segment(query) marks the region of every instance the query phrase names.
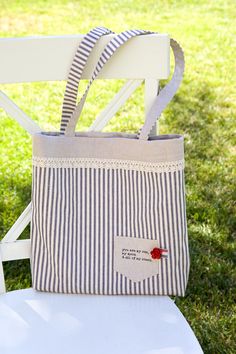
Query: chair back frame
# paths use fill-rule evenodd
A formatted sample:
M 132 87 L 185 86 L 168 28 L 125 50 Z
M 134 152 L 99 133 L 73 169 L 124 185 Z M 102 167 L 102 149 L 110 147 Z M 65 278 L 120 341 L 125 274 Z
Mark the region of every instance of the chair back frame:
M 106 65 L 99 75 L 98 79 L 127 79 L 124 85 L 107 106 L 96 118 L 89 130 L 98 131 L 102 130 L 109 121 L 141 83 L 144 82 L 144 95 L 145 117 L 158 92 L 159 80 L 168 78 L 170 67 L 170 40 L 168 34 L 153 34 L 134 38 L 127 44 L 120 48 Z M 0 84 L 6 84 L 45 81 L 56 81 L 67 80 L 69 69 L 75 52 L 84 35 L 72 35 L 68 36 L 52 36 L 17 38 L 0 38 Z M 6 289 L 2 262 L 6 261 L 30 258 L 30 239 L 17 240 L 31 220 L 31 202 L 29 204 L 0 242 L 0 293 L 4 293 Z M 14 119 L 31 135 L 44 130 L 24 112 L 6 95 L 0 90 L 0 107 L 4 109 L 8 115 Z M 114 35 L 109 35 L 101 38 L 95 48 L 86 66 L 82 79 L 89 79 L 96 63 L 104 47 Z M 157 126 L 152 133 L 156 134 Z

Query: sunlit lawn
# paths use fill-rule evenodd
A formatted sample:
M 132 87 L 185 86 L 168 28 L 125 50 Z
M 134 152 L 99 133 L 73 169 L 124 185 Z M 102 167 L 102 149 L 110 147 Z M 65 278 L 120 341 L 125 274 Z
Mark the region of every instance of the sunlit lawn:
M 186 59 L 186 70 L 184 82 L 177 95 L 162 117 L 160 125 L 161 133 L 182 133 L 185 137 L 187 210 L 191 258 L 191 271 L 186 298 L 176 298 L 176 302 L 195 332 L 205 352 L 210 354 L 235 353 L 235 285 L 233 276 L 235 255 L 235 211 L 233 202 L 235 198 L 235 176 L 233 172 L 233 161 L 235 164 L 235 150 L 234 145 L 236 110 L 235 64 L 236 36 L 236 1 L 100 1 L 68 1 L 58 0 L 48 1 L 0 0 L 0 37 L 8 37 L 38 35 L 52 35 L 84 33 L 96 25 L 108 26 L 116 32 L 129 28 L 142 28 L 170 34 L 180 41 L 185 51 Z M 0 229 L 2 237 L 30 201 L 31 185 L 31 140 L 27 133 L 2 111 L 0 111 L 1 124 L 0 213 Z M 44 128 L 50 130 L 59 128 L 61 105 L 65 83 L 36 83 L 34 84 L 8 85 L 0 87 L 24 110 Z M 124 131 L 136 131 L 140 126 L 143 115 L 143 88 L 139 88 L 134 96 L 110 123 L 109 130 Z M 90 95 L 79 129 L 85 129 L 123 83 L 112 81 L 110 82 L 97 82 Z M 8 290 L 30 286 L 29 261 L 18 261 L 5 264 L 6 281 Z M 30 229 L 26 229 L 22 237 L 28 236 Z

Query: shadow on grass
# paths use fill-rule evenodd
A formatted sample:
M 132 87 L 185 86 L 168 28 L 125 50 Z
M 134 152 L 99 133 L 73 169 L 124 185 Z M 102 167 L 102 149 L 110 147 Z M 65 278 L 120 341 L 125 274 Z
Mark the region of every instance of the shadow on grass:
M 233 129 L 234 121 L 228 117 L 227 104 L 223 102 L 218 102 L 214 92 L 209 89 L 207 85 L 203 83 L 199 83 L 198 87 L 194 92 L 194 97 L 189 97 L 186 91 L 182 93 L 181 96 L 177 95 L 174 99 L 166 115 L 166 124 L 168 127 L 168 132 L 175 131 L 183 133 L 185 137 L 185 152 L 186 166 L 185 175 L 186 179 L 187 207 L 188 219 L 190 223 L 207 223 L 227 233 L 228 241 L 232 241 L 235 235 L 236 225 L 236 219 L 234 215 L 235 207 L 234 201 L 236 193 L 233 170 L 233 158 L 231 153 L 233 149 L 234 139 Z
M 188 86 L 175 97 L 165 116 L 165 129 L 169 132 L 179 132 L 185 135 L 185 152 L 186 166 L 185 173 L 188 229 L 191 261 L 191 267 L 186 297 L 182 299 L 176 298 L 177 304 L 191 324 L 203 347 L 205 353 L 212 353 L 216 351 L 215 343 L 221 343 L 218 347 L 218 353 L 233 353 L 233 335 L 232 330 L 235 281 L 235 247 L 234 243 L 236 226 L 235 209 L 234 201 L 236 194 L 233 170 L 232 148 L 233 144 L 233 122 L 229 117 L 229 106 L 223 101 L 219 101 L 214 92 L 209 89 L 207 84 L 199 82 L 194 91 L 194 97 L 188 94 Z M 208 343 L 210 338 L 213 343 Z

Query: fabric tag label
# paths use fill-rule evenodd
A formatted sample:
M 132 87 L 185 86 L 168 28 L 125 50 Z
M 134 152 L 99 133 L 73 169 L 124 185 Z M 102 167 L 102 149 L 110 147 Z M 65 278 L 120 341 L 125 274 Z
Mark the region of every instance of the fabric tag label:
M 153 259 L 151 256 L 151 251 L 157 247 L 158 247 L 157 241 L 126 236 L 116 236 L 114 239 L 114 270 L 124 275 L 130 279 L 135 282 L 141 281 L 147 278 L 159 274 L 160 259 Z

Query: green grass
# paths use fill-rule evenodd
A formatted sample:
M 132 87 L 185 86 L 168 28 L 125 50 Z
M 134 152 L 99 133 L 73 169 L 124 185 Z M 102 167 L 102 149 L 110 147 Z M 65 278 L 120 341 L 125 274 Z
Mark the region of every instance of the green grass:
M 92 27 L 98 25 L 103 25 L 118 31 L 129 28 L 142 28 L 170 34 L 178 40 L 184 48 L 186 57 L 186 69 L 185 78 L 180 90 L 161 118 L 161 133 L 182 133 L 185 137 L 187 210 L 191 260 L 191 269 L 186 298 L 176 298 L 176 302 L 195 332 L 205 352 L 211 354 L 235 353 L 235 242 L 235 170 L 235 149 L 234 145 L 236 106 L 235 68 L 236 30 L 235 24 L 236 12 L 235 1 L 153 1 L 149 0 L 111 1 L 74 1 L 56 0 L 50 1 L 0 0 L 0 37 L 8 37 L 38 35 L 52 35 L 84 33 Z M 0 213 L 0 228 L 1 236 L 5 233 L 30 200 L 31 186 L 31 140 L 27 133 L 2 111 L 0 111 L 1 124 Z M 59 129 L 60 108 L 65 83 L 34 83 L 36 84 L 8 85 L 1 88 L 11 97 L 29 114 L 46 129 Z M 143 114 L 142 98 L 144 89 L 140 88 L 135 95 L 110 123 L 109 130 L 136 131 L 140 126 Z M 97 82 L 90 95 L 79 129 L 86 129 L 95 116 L 118 89 L 122 82 Z M 8 290 L 30 286 L 29 261 L 18 261 L 4 264 Z M 21 237 L 27 237 L 30 229 L 26 229 Z M 106 88 L 106 93 L 101 96 L 102 88 Z

